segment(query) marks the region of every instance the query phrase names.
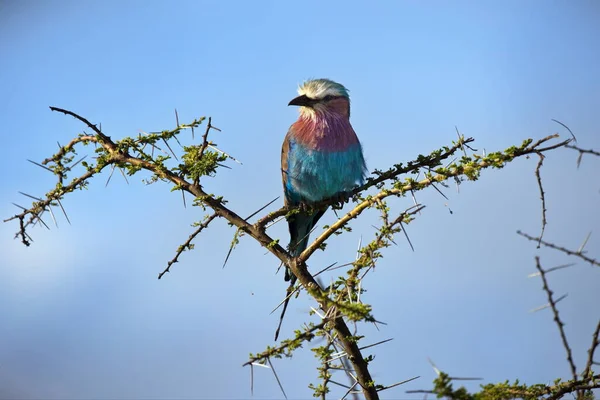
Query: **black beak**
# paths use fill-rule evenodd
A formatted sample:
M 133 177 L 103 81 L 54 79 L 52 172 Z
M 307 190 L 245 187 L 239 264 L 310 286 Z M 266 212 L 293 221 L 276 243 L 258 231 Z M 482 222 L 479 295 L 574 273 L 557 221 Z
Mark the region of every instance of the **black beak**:
M 317 101 L 308 97 L 305 95 L 301 95 L 291 100 L 288 104 L 288 106 L 299 106 L 312 107 Z

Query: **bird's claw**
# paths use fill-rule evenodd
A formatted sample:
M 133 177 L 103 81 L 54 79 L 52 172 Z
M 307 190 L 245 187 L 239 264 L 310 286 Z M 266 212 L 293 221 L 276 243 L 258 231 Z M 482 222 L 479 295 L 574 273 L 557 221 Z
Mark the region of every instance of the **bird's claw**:
M 332 205 L 333 210 L 334 209 L 339 209 L 343 208 L 344 204 L 348 202 L 352 196 L 350 192 L 344 191 L 338 193 L 331 198 L 335 201 Z
M 298 205 L 298 210 L 299 208 L 300 213 L 308 213 L 312 208 L 311 206 L 304 202 L 300 202 Z

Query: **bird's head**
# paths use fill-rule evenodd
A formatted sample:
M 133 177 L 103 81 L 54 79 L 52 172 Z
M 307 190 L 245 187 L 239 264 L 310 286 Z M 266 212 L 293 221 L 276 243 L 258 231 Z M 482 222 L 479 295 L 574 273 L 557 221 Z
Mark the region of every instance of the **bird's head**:
M 350 101 L 348 91 L 343 85 L 328 79 L 315 79 L 306 81 L 299 87 L 298 92 L 299 96 L 290 101 L 288 105 L 300 106 L 300 113 L 304 116 L 314 117 L 319 114 L 340 114 L 349 117 L 350 113 Z

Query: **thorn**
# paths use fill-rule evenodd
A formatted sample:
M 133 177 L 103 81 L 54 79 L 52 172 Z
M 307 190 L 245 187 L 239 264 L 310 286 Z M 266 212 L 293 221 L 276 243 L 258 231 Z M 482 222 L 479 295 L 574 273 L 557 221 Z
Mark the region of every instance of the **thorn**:
M 274 313 L 274 312 L 297 292 L 302 288 L 299 286 L 298 286 L 288 294 L 286 296 L 269 314 L 270 315 Z
M 406 230 L 401 221 L 400 220 L 399 224 L 410 246 L 412 251 L 414 252 L 415 251 L 411 241 L 408 235 Z
M 129 185 L 128 179 L 127 178 L 122 168 L 120 167 L 118 167 L 118 168 L 125 180 L 128 185 Z
M 10 204 L 14 204 L 12 205 L 16 206 L 21 209 L 25 211 L 26 211 L 28 210 L 24 207 L 17 204 L 13 202 L 13 203 Z
M 376 391 L 378 392 L 382 391 L 398 386 L 420 378 L 420 376 L 416 376 L 416 377 L 411 378 L 394 384 L 387 386 Z
M 535 308 L 529 311 L 531 313 L 533 313 L 551 307 L 552 305 L 553 304 L 549 303 L 548 304 Z M 556 304 L 568 296 L 568 293 L 565 294 L 554 301 L 554 304 Z
M 55 224 L 56 228 L 58 228 L 58 225 L 55 217 L 51 208 L 51 206 L 52 205 L 48 204 L 48 209 Z
M 383 340 L 379 342 L 369 345 L 364 346 L 359 348 L 359 350 L 362 350 L 379 345 L 390 341 L 394 339 L 392 338 L 388 338 L 390 339 Z
M 336 262 L 334 262 L 323 269 L 314 274 L 313 277 L 317 277 L 320 274 L 328 270 L 337 264 L 337 260 Z M 346 266 L 351 264 L 352 263 L 347 263 L 341 266 L 340 267 Z
M 351 388 L 349 389 L 348 390 L 341 399 L 341 400 L 345 400 L 346 397 L 351 393 L 355 394 L 356 397 L 356 392 L 352 392 L 354 388 L 358 385 L 358 380 L 354 378 L 355 380 L 355 381 Z M 348 375 L 351 376 L 353 375 L 348 372 Z
M 483 378 L 479 377 L 449 377 L 450 380 L 461 380 L 465 381 L 466 380 L 470 381 L 477 380 L 483 380 Z
M 43 210 L 41 214 L 40 212 L 40 215 L 37 215 L 37 220 L 39 220 L 49 231 L 50 229 L 46 223 L 41 219 L 41 215 L 43 212 Z
M 236 240 L 237 242 L 240 230 L 239 228 L 235 233 L 229 249 L 223 264 L 222 269 L 224 269 L 233 250 L 236 245 Z
M 351 387 L 347 385 L 337 382 L 333 380 L 329 379 L 328 382 L 339 386 L 347 389 L 351 389 Z
M 260 208 L 249 216 L 245 218 L 245 222 L 246 221 L 254 216 L 260 212 L 273 203 L 281 197 L 279 196 L 276 197 L 276 198 L 269 202 L 265 205 Z
M 77 165 L 86 158 L 87 158 L 87 155 L 85 155 L 73 164 L 67 168 L 66 167 L 65 171 L 69 171 Z
M 43 200 L 40 198 L 18 191 L 20 192 L 17 192 L 23 195 L 38 201 L 42 202 Z
M 568 131 L 571 135 L 574 142 L 577 142 L 577 140 L 575 136 L 569 127 L 563 123 L 555 119 L 551 119 L 552 121 L 557 123 L 564 127 L 564 128 L 568 130 Z
M 251 382 L 251 396 L 253 396 L 254 382 L 254 375 L 253 364 L 250 364 L 250 368 Z
M 324 316 L 317 310 L 313 307 L 312 306 L 310 307 L 313 312 L 317 315 L 319 316 L 319 318 L 323 319 L 326 317 Z
M 411 196 L 413 200 L 414 205 L 417 205 L 418 203 L 414 194 L 414 192 L 411 188 L 410 193 L 411 191 Z
M 243 163 L 227 153 L 210 144 L 207 144 L 207 147 L 209 147 L 216 151 L 221 153 L 227 157 L 233 160 L 237 163 L 241 165 L 243 165 Z M 215 128 L 213 127 L 213 129 L 217 129 Z
M 455 128 L 458 138 L 459 142 L 461 141 L 463 137 L 460 133 L 456 125 L 455 124 Z M 464 150 L 464 145 L 461 145 L 461 149 L 463 152 L 466 157 L 467 155 L 465 148 Z
M 331 354 L 331 356 L 328 360 L 328 362 L 331 362 L 342 358 L 347 356 L 347 353 L 344 351 L 339 351 L 339 352 Z
M 355 261 L 359 259 L 360 257 L 360 250 L 362 246 L 362 234 L 359 238 L 358 246 L 357 249 L 357 253 L 355 259 Z
M 27 237 L 29 241 L 34 242 L 34 241 L 30 236 L 30 235 L 25 232 L 22 233 Z
M 447 200 L 449 200 L 447 196 L 440 191 L 440 189 L 439 189 L 432 183 L 431 182 L 431 186 L 437 191 Z
M 437 375 L 439 376 L 441 373 L 441 371 L 440 371 L 432 360 L 432 359 L 428 357 L 427 359 Z
M 592 232 L 590 231 L 586 237 L 584 241 L 581 245 L 577 251 L 577 254 L 582 254 L 583 250 L 583 249 L 587 243 L 590 237 Z
M 66 219 L 69 224 L 70 226 L 71 224 L 71 223 L 61 202 L 60 199 L 56 199 Z
M 570 263 L 568 264 L 561 265 L 554 267 L 550 268 L 545 271 L 545 273 L 548 273 L 557 270 L 570 267 L 576 265 L 576 263 Z M 537 272 L 530 274 L 526 277 L 530 278 L 538 276 L 542 275 L 541 274 L 540 272 Z
M 277 223 L 282 222 L 280 221 L 285 220 L 285 216 L 281 216 L 273 221 L 267 225 L 265 226 L 265 230 L 269 229 L 271 227 Z
M 250 364 L 250 365 L 262 367 L 267 369 L 271 369 L 270 367 L 264 364 L 258 363 L 259 362 L 254 362 Z
M 174 153 L 172 149 L 168 143 L 163 137 L 162 139 L 163 141 L 169 150 L 176 160 L 179 160 L 175 153 Z
M 116 167 L 116 165 L 114 164 L 112 164 L 111 169 L 111 171 L 105 185 L 105 189 L 107 187 L 111 179 L 113 174 Z
M 46 166 L 36 162 L 29 159 L 26 160 L 33 164 L 40 167 L 53 173 L 54 173 L 50 168 L 46 167 Z
M 287 400 L 287 396 L 285 392 L 277 374 L 270 360 L 270 358 L 267 358 L 267 361 L 272 370 L 278 384 L 280 388 L 285 399 Z

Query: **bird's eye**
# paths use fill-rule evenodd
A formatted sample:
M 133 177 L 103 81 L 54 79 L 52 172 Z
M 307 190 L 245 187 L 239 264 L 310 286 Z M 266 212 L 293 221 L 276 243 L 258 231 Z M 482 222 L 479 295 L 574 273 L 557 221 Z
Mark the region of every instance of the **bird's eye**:
M 324 101 L 329 101 L 333 99 L 334 98 L 336 97 L 332 95 L 328 95 L 324 97 L 323 100 Z

